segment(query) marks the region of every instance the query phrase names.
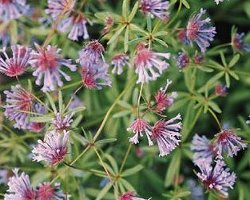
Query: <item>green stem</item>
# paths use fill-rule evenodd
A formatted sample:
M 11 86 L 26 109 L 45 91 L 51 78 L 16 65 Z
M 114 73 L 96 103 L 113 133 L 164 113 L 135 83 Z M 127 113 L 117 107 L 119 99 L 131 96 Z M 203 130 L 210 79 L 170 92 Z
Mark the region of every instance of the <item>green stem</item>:
M 133 144 L 129 143 L 129 146 L 125 155 L 124 159 L 123 159 L 121 167 L 119 171 L 121 173 L 126 162 L 129 154 L 131 150 L 132 145 Z
M 141 85 L 139 94 L 137 102 L 137 116 L 139 119 L 140 115 L 140 101 L 142 94 L 143 86 L 143 82 Z
M 178 16 L 180 12 L 182 7 L 182 3 L 181 0 L 179 2 L 179 4 L 178 9 L 176 14 L 175 15 L 168 23 L 166 27 L 166 28 L 170 26 L 175 20 Z
M 222 128 L 219 121 L 217 117 L 212 110 L 209 109 L 209 111 L 215 120 L 218 125 L 220 130 L 222 130 Z

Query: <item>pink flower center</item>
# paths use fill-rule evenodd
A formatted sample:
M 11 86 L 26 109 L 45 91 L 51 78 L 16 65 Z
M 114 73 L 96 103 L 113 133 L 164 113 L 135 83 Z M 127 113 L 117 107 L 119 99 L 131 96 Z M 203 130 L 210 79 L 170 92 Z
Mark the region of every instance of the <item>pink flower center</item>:
M 242 50 L 242 42 L 238 37 L 237 39 L 237 35 L 233 40 L 233 45 L 235 48 L 240 50 L 241 48 Z
M 155 97 L 156 103 L 156 110 L 157 112 L 161 112 L 171 105 L 171 103 L 168 98 L 166 94 L 164 94 L 164 92 L 160 90 L 161 91 L 158 91 Z
M 151 8 L 150 10 L 151 5 L 148 3 L 150 2 L 142 1 L 140 7 L 140 8 L 144 14 L 145 13 L 150 12 Z
M 82 77 L 82 79 L 83 83 L 86 88 L 93 89 L 97 87 L 95 79 L 93 73 L 92 74 L 89 70 L 83 69 L 81 73 Z
M 8 4 L 12 2 L 12 0 L 0 0 L 0 4 Z
M 144 49 L 140 49 L 139 48 L 138 53 L 136 57 L 134 62 L 135 64 L 136 65 L 142 65 L 147 63 L 152 57 L 152 52 L 146 48 L 142 48 Z
M 20 106 L 20 110 L 23 111 L 30 111 L 32 106 L 32 101 L 33 99 L 30 93 L 25 91 L 21 91 L 20 96 L 17 100 L 18 100 L 18 105 Z
M 211 176 L 209 176 L 206 181 L 205 179 L 203 182 L 204 186 L 208 189 L 212 189 L 215 182 L 214 178 Z
M 11 59 L 8 70 L 7 69 L 6 75 L 12 77 L 18 76 L 24 73 L 25 69 L 23 65 L 20 65 L 20 63 L 15 63 L 14 64 L 13 59 Z
M 134 198 L 134 193 L 132 192 L 128 192 L 124 194 L 120 197 L 120 200 L 132 200 L 133 196 Z
M 218 142 L 222 142 L 223 143 L 227 141 L 233 134 L 231 131 L 227 130 L 223 130 L 219 135 L 218 138 Z
M 87 47 L 88 49 L 92 49 L 95 53 L 101 54 L 104 50 L 103 46 L 97 41 L 93 41 L 89 43 Z
M 138 133 L 144 131 L 148 125 L 146 121 L 142 119 L 137 119 L 131 126 L 132 131 L 136 133 Z
M 199 25 L 194 21 L 191 21 L 188 25 L 186 33 L 187 34 L 187 38 L 192 41 L 196 39 L 197 38 L 197 34 L 199 29 Z
M 52 159 L 52 160 L 51 164 L 53 165 L 60 162 L 62 159 L 63 161 L 63 159 L 67 152 L 67 147 L 61 147 L 57 149 L 56 150 L 56 151 Z
M 165 126 L 165 122 L 163 121 L 158 121 L 154 126 L 152 130 L 152 139 L 155 140 L 163 134 Z
M 52 49 L 48 51 L 44 50 L 42 50 L 39 55 L 39 64 L 38 64 L 40 68 L 44 71 L 51 69 L 53 69 L 57 67 L 58 65 L 58 56 L 55 49 Z
M 42 185 L 41 188 L 40 186 L 37 192 L 37 197 L 38 195 L 39 200 L 52 200 L 54 196 L 54 189 L 48 184 L 44 184 L 46 185 Z

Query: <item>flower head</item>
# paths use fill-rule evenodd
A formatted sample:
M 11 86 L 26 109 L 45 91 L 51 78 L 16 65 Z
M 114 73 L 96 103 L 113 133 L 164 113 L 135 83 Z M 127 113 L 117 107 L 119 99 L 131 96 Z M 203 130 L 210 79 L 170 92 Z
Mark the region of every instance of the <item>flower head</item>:
M 50 15 L 55 21 L 57 19 L 59 15 L 65 14 L 66 15 L 70 13 L 73 9 L 75 5 L 75 0 L 48 0 L 48 5 L 46 11 L 45 9 L 46 14 Z
M 37 77 L 36 84 L 39 85 L 43 85 L 42 90 L 42 91 L 46 92 L 47 91 L 52 91 L 56 89 L 56 86 L 63 86 L 63 81 L 62 83 L 61 76 L 63 76 L 67 81 L 71 80 L 70 76 L 69 76 L 64 72 L 61 70 L 61 66 L 65 66 L 69 68 L 72 72 L 76 70 L 76 65 L 72 64 L 71 60 L 69 59 L 65 59 L 59 54 L 61 50 L 53 46 L 48 45 L 48 46 L 44 48 L 37 45 L 36 44 L 37 52 L 33 52 L 32 54 L 31 65 L 32 63 L 34 70 L 33 75 Z M 43 78 L 43 82 L 42 84 L 42 80 Z
M 193 162 L 197 165 L 199 165 L 199 163 L 204 161 L 205 159 L 207 163 L 212 163 L 213 158 L 216 157 L 217 153 L 215 145 L 209 140 L 205 137 L 207 136 L 202 136 L 202 137 L 196 134 L 195 135 L 193 138 L 191 146 L 191 149 L 194 153 L 193 158 Z
M 141 11 L 145 14 L 149 13 L 154 16 L 157 17 L 162 20 L 167 20 L 169 16 L 169 11 L 168 13 L 169 6 L 169 2 L 166 0 L 140 0 L 140 7 Z
M 216 27 L 212 27 L 210 23 L 210 18 L 202 19 L 201 20 L 202 16 L 206 13 L 206 10 L 201 9 L 199 13 L 195 15 L 189 20 L 186 31 L 187 38 L 189 41 L 190 42 L 194 42 L 198 45 L 202 52 L 205 52 L 207 47 L 211 46 L 210 45 L 210 42 L 214 40 L 214 37 L 216 33 L 215 28 Z
M 27 67 L 29 60 L 31 56 L 31 49 L 19 45 L 15 45 L 11 47 L 12 52 L 12 56 L 10 59 L 6 52 L 6 50 L 5 48 L 1 51 L 3 54 L 5 58 L 1 57 L 0 58 L 0 72 L 4 73 L 7 76 L 12 77 L 16 77 L 22 75 L 25 71 Z
M 243 51 L 250 52 L 250 43 L 244 42 L 244 38 L 245 34 L 243 33 L 235 33 L 232 38 L 232 46 L 235 50 L 239 51 Z
M 230 188 L 232 189 L 235 182 L 236 176 L 233 172 L 231 173 L 230 173 L 228 168 L 225 168 L 225 162 L 221 160 L 217 160 L 214 167 L 212 167 L 210 163 L 209 164 L 205 158 L 202 163 L 201 161 L 198 166 L 199 167 L 201 172 L 197 173 L 197 175 L 207 189 L 216 191 L 220 194 L 225 197 L 228 197 L 228 189 Z
M 38 144 L 34 147 L 32 151 L 33 155 L 33 160 L 38 162 L 43 161 L 44 161 L 51 165 L 55 165 L 62 161 L 66 155 L 68 150 L 67 146 L 67 142 L 69 137 L 69 133 L 70 132 L 66 131 L 62 133 L 58 133 L 58 132 L 53 130 L 47 133 L 43 141 L 42 140 L 38 140 Z
M 72 118 L 73 114 L 64 116 L 63 117 L 61 113 L 56 113 L 56 115 L 54 119 L 53 118 L 52 123 L 55 127 L 58 132 L 62 132 L 61 131 L 65 132 L 65 131 L 67 132 L 68 131 L 70 127 L 72 122 L 73 122 Z
M 152 134 L 151 136 L 152 140 L 157 142 L 160 152 L 159 156 L 163 156 L 167 155 L 179 145 L 181 134 L 180 135 L 181 126 L 181 122 L 176 123 L 175 121 L 177 120 L 181 120 L 181 117 L 179 113 L 177 116 L 167 121 L 161 120 L 155 123 L 154 127 L 152 129 Z
M 123 71 L 123 67 L 127 65 L 129 65 L 129 57 L 125 54 L 119 54 L 115 55 L 112 59 L 111 65 L 112 64 L 113 66 L 113 68 L 112 72 L 113 74 L 117 73 L 119 76 Z
M 53 200 L 55 199 L 60 200 L 64 200 L 65 198 L 65 194 L 61 191 L 59 182 L 58 184 L 57 182 L 54 187 L 49 183 L 46 182 L 41 184 L 37 187 L 37 192 L 36 190 L 37 196 L 37 200 Z
M 169 86 L 169 85 L 173 82 L 167 79 L 167 83 L 165 87 L 166 88 L 160 88 L 154 97 L 155 98 L 156 108 L 156 112 L 158 112 L 160 113 L 164 111 L 173 104 L 176 97 L 177 97 L 177 93 L 173 91 L 171 95 L 167 95 L 166 92 Z
M 228 88 L 226 86 L 219 84 L 215 86 L 215 94 L 219 96 L 226 96 L 228 93 Z
M 137 197 L 135 193 L 136 192 L 127 192 L 123 194 L 119 197 L 119 200 L 145 200 L 147 199 Z
M 4 200 L 35 200 L 36 194 L 31 185 L 29 178 L 30 177 L 23 172 L 19 175 L 18 173 L 18 169 L 14 169 L 13 172 L 14 172 L 14 176 L 12 176 L 9 180 L 8 184 L 9 188 L 4 196 Z
M 16 19 L 24 15 L 28 12 L 29 8 L 29 5 L 26 4 L 26 0 L 0 0 L 0 20 L 4 21 L 8 21 L 11 20 Z
M 30 112 L 32 108 L 33 104 L 33 98 L 31 93 L 27 91 L 19 85 L 17 85 L 11 87 L 11 91 L 3 91 L 6 95 L 6 105 L 4 106 L 5 110 L 4 114 L 8 119 L 12 121 L 12 120 L 16 122 L 15 123 L 14 127 L 20 129 L 27 129 L 29 126 L 29 119 L 28 112 Z
M 151 132 L 151 128 L 149 124 L 143 119 L 141 118 L 139 118 L 135 120 L 130 126 L 127 130 L 128 131 L 132 131 L 135 135 L 129 139 L 129 143 L 130 142 L 134 144 L 135 144 L 139 143 L 139 139 L 138 141 L 139 136 L 142 137 L 143 137 L 144 132 L 145 133 L 147 137 L 149 145 L 151 145 L 153 144 L 150 138 L 150 137 L 152 133 Z
M 223 130 L 219 133 L 216 136 L 216 148 L 218 148 L 219 157 L 222 157 L 222 154 L 225 153 L 230 157 L 232 157 L 238 154 L 236 153 L 242 149 L 244 149 L 248 146 L 242 141 L 242 139 L 238 136 L 231 130 L 224 129 L 226 130 Z
M 74 41 L 78 41 L 79 38 L 88 39 L 89 37 L 86 25 L 87 23 L 87 18 L 80 13 L 74 12 L 72 12 L 69 17 L 68 17 L 61 21 L 61 22 L 58 27 L 58 30 L 64 33 L 68 33 L 69 31 L 68 38 Z
M 184 52 L 179 52 L 176 62 L 177 66 L 179 69 L 183 69 L 183 68 L 187 67 L 187 66 L 189 63 L 189 56 Z
M 134 63 L 136 70 L 134 71 L 138 74 L 138 78 L 137 83 L 146 83 L 152 80 L 156 80 L 163 72 L 164 70 L 168 68 L 169 64 L 166 62 L 161 60 L 161 56 L 162 57 L 166 59 L 169 59 L 170 55 L 169 53 L 156 53 L 147 48 L 146 48 L 144 44 L 139 44 L 137 48 L 137 53 L 134 59 Z

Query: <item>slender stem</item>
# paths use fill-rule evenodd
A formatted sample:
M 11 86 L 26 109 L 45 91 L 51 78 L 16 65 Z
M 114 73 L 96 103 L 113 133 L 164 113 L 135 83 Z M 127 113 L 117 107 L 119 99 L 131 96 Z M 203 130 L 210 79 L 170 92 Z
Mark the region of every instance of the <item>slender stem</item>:
M 212 110 L 209 109 L 209 111 L 215 120 L 218 125 L 220 130 L 222 130 L 222 128 L 219 121 L 217 117 Z
M 141 85 L 139 94 L 137 104 L 137 116 L 139 119 L 140 113 L 140 101 L 142 94 L 143 86 L 143 82 Z
M 126 162 L 129 154 L 131 150 L 132 145 L 133 144 L 129 143 L 129 146 L 126 153 L 124 158 L 122 162 L 122 164 L 119 171 L 121 173 Z
M 65 112 L 67 110 L 71 103 L 73 99 L 76 94 L 82 87 L 82 84 L 80 87 L 76 89 L 76 90 L 71 97 L 64 110 Z
M 166 27 L 166 28 L 170 26 L 175 20 L 178 16 L 181 10 L 182 6 L 182 1 L 180 0 L 179 3 L 178 9 L 176 14 L 175 15 L 168 23 Z

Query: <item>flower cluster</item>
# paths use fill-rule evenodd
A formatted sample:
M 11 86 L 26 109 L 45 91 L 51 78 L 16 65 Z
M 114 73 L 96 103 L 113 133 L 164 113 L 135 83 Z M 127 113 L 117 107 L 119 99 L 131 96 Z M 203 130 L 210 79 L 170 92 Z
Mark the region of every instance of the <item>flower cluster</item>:
M 31 185 L 30 180 L 28 175 L 23 172 L 20 174 L 18 173 L 18 169 L 14 169 L 13 171 L 14 175 L 9 180 L 8 184 L 9 188 L 4 196 L 4 200 L 54 200 L 52 199 L 63 200 L 68 199 L 66 195 L 61 191 L 59 183 L 55 183 L 55 185 L 54 186 L 49 183 L 44 182 L 40 184 L 37 188 L 33 188 Z

